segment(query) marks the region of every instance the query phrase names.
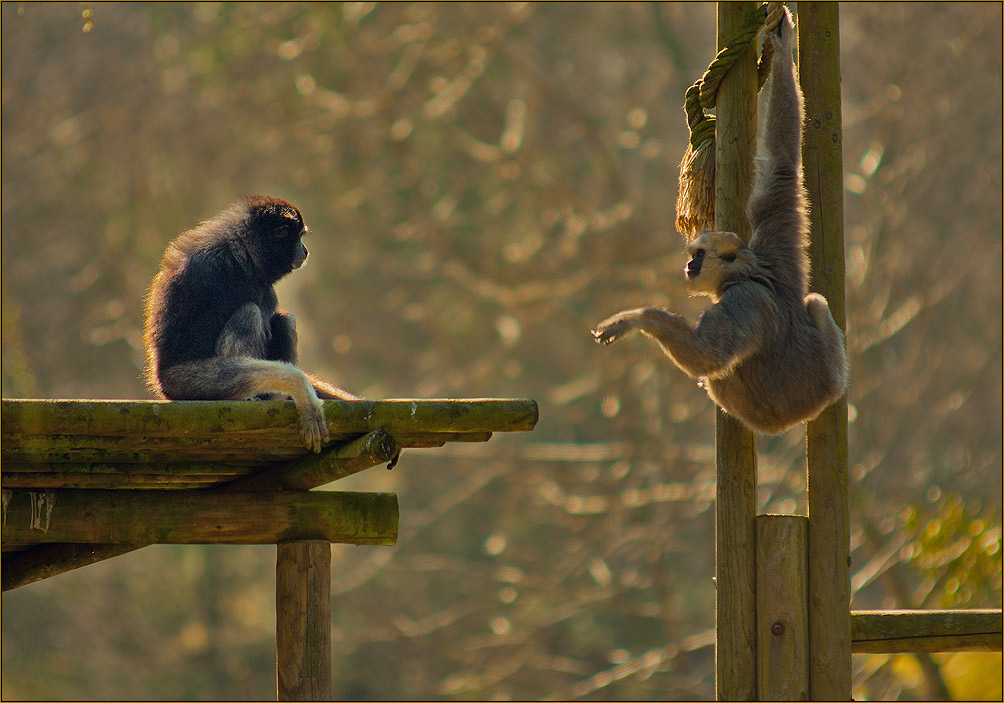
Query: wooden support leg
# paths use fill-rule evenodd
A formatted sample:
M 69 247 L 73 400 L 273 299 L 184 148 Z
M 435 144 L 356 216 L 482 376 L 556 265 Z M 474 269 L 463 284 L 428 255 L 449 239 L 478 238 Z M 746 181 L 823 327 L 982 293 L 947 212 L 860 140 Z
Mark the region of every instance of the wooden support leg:
M 788 701 L 809 700 L 807 557 L 808 517 L 793 515 L 758 515 L 756 519 L 757 584 L 756 588 L 758 641 L 757 646 L 757 677 L 758 699 L 764 701 Z
M 330 592 L 330 577 L 331 547 L 327 541 L 312 540 L 277 544 L 276 585 L 277 701 L 311 701 L 330 700 L 332 696 Z
M 718 410 L 716 439 L 717 467 L 716 531 L 716 700 L 747 701 L 757 700 L 756 669 L 756 505 L 757 470 L 755 437 L 733 418 Z

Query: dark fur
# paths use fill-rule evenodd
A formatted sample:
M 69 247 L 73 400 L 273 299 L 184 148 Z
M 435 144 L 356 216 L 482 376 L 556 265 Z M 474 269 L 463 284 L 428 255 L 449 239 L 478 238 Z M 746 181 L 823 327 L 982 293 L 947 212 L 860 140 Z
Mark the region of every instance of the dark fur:
M 826 300 L 818 294 L 808 294 L 808 217 L 801 172 L 802 99 L 794 73 L 792 57 L 793 24 L 787 10 L 777 33 L 769 35 L 775 46 L 764 151 L 747 209 L 753 233 L 748 247 L 734 232 L 705 232 L 688 245 L 687 286 L 693 294 L 710 296 L 714 302 L 693 327 L 680 315 L 654 307 L 624 311 L 602 322 L 593 333 L 598 342 L 609 344 L 633 329 L 653 338 L 678 367 L 703 384 L 712 400 L 753 430 L 775 435 L 802 421 L 811 420 L 844 394 L 848 380 L 843 336 L 831 316 Z
M 329 435 L 319 398 L 355 399 L 354 395 L 307 375 L 297 367 L 297 334 L 293 316 L 278 309 L 274 283 L 304 263 L 308 253 L 300 238 L 307 232 L 298 209 L 282 199 L 262 196 L 247 196 L 213 218 L 178 236 L 167 248 L 146 300 L 144 339 L 148 357 L 147 378 L 151 391 L 172 400 L 238 400 L 256 397 L 291 397 L 298 405 L 304 442 L 316 452 Z

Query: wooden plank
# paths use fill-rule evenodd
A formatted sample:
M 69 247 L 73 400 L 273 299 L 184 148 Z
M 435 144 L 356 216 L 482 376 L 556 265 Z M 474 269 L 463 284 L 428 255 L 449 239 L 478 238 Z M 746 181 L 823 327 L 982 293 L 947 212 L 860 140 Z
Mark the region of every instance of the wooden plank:
M 1001 610 L 983 609 L 951 609 L 947 610 L 900 610 L 852 611 L 851 616 L 852 651 L 858 653 L 878 653 L 964 651 L 1001 651 L 1004 628 L 1004 617 Z
M 846 700 L 851 698 L 850 575 L 849 571 L 850 539 L 847 464 L 847 409 L 845 397 L 823 412 L 815 421 L 807 423 L 806 445 L 809 516 L 810 695 L 813 700 Z M 805 134 L 803 142 L 803 167 L 810 204 L 811 242 L 811 287 L 826 297 L 836 323 L 845 330 L 841 124 L 838 3 L 801 1 L 798 5 L 799 75 L 805 101 Z
M 330 545 L 323 541 L 308 541 L 277 544 L 276 577 L 276 657 L 277 701 L 315 701 L 330 700 L 332 695 L 330 601 Z
M 792 515 L 759 515 L 756 519 L 757 541 L 757 659 L 758 663 L 757 682 L 759 700 L 774 701 L 808 700 L 809 687 L 808 648 L 807 553 L 808 517 Z
M 2 433 L 29 435 L 111 435 L 153 438 L 160 437 L 200 437 L 225 434 L 236 438 L 240 433 L 257 434 L 261 438 L 297 438 L 299 425 L 295 405 L 290 401 L 136 401 L 16 400 L 4 399 L 2 403 Z M 446 399 L 324 400 L 329 427 L 334 432 L 355 437 L 381 427 L 393 435 L 438 432 L 499 432 L 532 430 L 538 419 L 537 403 L 531 399 Z
M 54 472 L 11 473 L 2 472 L 2 485 L 7 488 L 58 488 L 99 489 L 193 489 L 210 487 L 234 478 L 225 474 L 216 475 L 192 474 L 106 474 Z
M 131 544 L 41 544 L 4 558 L 2 568 L 2 586 L 4 591 L 124 554 L 148 545 L 143 543 Z M 367 446 L 364 440 L 334 448 L 316 458 L 312 454 L 302 461 L 313 467 L 315 461 L 322 461 L 331 456 L 340 470 L 357 471 L 367 467 L 368 459 L 375 465 L 385 460 L 377 453 L 367 456 L 363 449 Z M 298 462 L 281 468 L 276 466 L 277 476 L 286 471 L 302 477 Z M 240 482 L 213 489 L 222 492 L 233 491 L 235 486 L 240 489 Z M 379 441 L 371 449 L 379 453 L 381 447 L 386 451 L 385 441 Z M 276 483 L 266 476 L 263 480 L 276 487 Z M 278 489 L 293 488 L 278 482 Z M 254 487 L 249 483 L 245 489 L 250 491 Z
M 754 700 L 756 696 L 756 566 L 755 558 L 756 456 L 754 436 L 735 420 L 717 409 L 716 416 L 717 497 L 716 506 L 716 697 L 720 700 Z M 752 160 L 755 147 L 757 77 L 755 45 L 751 45 L 725 76 L 718 91 L 716 110 L 715 228 L 735 232 L 748 241 L 751 230 L 746 215 L 746 206 L 752 184 Z M 718 50 L 740 33 L 757 3 L 750 2 L 718 2 Z
M 237 465 L 242 463 L 247 467 L 296 459 L 309 453 L 290 432 L 280 436 L 276 431 L 266 435 L 236 431 L 221 435 L 193 437 L 141 437 L 106 435 L 39 435 L 3 434 L 4 469 L 10 471 L 34 471 L 40 466 L 69 464 L 75 470 L 92 470 L 90 466 L 115 466 L 126 472 L 131 465 L 142 472 L 142 465 L 178 465 L 180 470 L 208 471 L 206 467 L 216 464 Z M 490 439 L 492 432 L 400 432 L 397 438 L 401 447 L 422 447 L 441 446 L 447 442 L 482 442 Z M 360 434 L 333 430 L 330 439 L 331 444 L 355 440 Z
M 391 493 L 285 491 L 269 493 L 256 492 L 59 490 L 40 491 L 16 489 L 5 495 L 4 540 L 13 543 L 170 544 L 273 544 L 284 541 L 308 539 L 350 544 L 393 545 L 397 540 L 398 518 L 397 496 Z
M 6 591 L 126 553 L 147 545 L 113 544 L 46 544 L 36 546 L 16 554 L 4 554 L 2 562 L 2 590 Z
M 202 461 L 170 462 L 161 464 L 151 463 L 126 463 L 102 461 L 88 462 L 34 461 L 28 463 L 16 463 L 11 461 L 5 451 L 3 458 L 3 473 L 19 480 L 30 480 L 32 474 L 61 473 L 76 475 L 103 475 L 113 478 L 117 476 L 137 476 L 159 474 L 169 474 L 180 478 L 192 476 L 202 476 L 228 478 L 236 477 L 265 468 L 276 467 L 288 463 L 276 460 L 255 462 L 244 460 L 229 462 Z M 2 440 L 6 442 L 6 435 Z
M 389 433 L 379 428 L 333 451 L 318 455 L 311 455 L 289 466 L 243 478 L 228 485 L 229 490 L 242 491 L 309 490 L 393 459 L 400 450 L 398 443 Z
M 948 652 L 1002 652 L 1002 635 L 998 633 L 981 633 L 983 634 L 898 638 L 880 640 L 852 641 L 852 653 L 925 653 Z

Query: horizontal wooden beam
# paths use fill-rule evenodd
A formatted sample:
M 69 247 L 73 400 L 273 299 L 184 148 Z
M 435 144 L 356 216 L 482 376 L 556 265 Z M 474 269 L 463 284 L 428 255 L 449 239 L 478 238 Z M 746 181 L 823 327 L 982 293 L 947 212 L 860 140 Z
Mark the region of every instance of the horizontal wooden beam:
M 6 591 L 26 585 L 101 561 L 125 554 L 148 545 L 141 544 L 44 544 L 35 546 L 23 551 L 3 554 L 2 567 L 2 590 Z
M 81 435 L 137 437 L 150 438 L 242 433 L 262 439 L 271 431 L 282 429 L 295 433 L 298 429 L 298 415 L 292 401 L 201 401 L 21 400 L 3 399 L 1 432 L 5 435 Z M 527 431 L 534 427 L 538 418 L 537 403 L 531 399 L 393 399 L 389 400 L 328 400 L 324 403 L 330 431 L 342 435 L 358 435 L 381 427 L 395 436 L 408 434 Z
M 347 475 L 386 461 L 396 450 L 392 440 L 384 431 L 378 430 L 354 441 L 335 447 L 316 457 L 312 455 L 300 461 L 264 472 L 261 477 L 255 477 L 255 481 L 260 481 L 257 488 L 250 478 L 246 484 L 239 480 L 214 488 L 211 494 L 232 492 L 236 490 L 263 490 L 262 486 L 266 484 L 273 490 L 293 490 L 304 487 L 308 480 L 318 480 L 320 485 L 335 478 L 324 478 L 336 474 Z M 2 566 L 2 589 L 6 591 L 139 549 L 150 544 L 141 542 L 136 544 L 80 543 L 54 543 L 38 544 L 20 552 L 5 554 Z M 7 535 L 5 530 L 4 541 L 7 547 Z
M 328 542 L 367 545 L 392 545 L 397 541 L 398 507 L 396 494 L 384 493 L 283 491 L 270 493 L 252 492 L 73 490 L 13 490 L 4 496 L 4 541 L 10 544 L 65 543 L 120 544 L 271 544 L 294 540 L 324 540 Z
M 942 610 L 889 610 L 851 611 L 852 651 L 856 653 L 906 653 L 956 651 L 1001 651 L 1004 616 L 1001 610 L 961 609 Z
M 254 474 L 227 484 L 225 489 L 232 491 L 308 490 L 331 482 L 393 459 L 401 451 L 398 442 L 386 430 L 378 429 L 333 450 L 319 455 L 310 455 L 300 460 L 279 468 Z

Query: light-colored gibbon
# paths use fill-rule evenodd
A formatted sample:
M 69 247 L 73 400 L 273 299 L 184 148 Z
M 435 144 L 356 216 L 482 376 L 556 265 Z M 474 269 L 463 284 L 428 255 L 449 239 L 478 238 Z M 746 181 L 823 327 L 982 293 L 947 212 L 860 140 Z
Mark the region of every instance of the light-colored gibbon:
M 808 292 L 808 215 L 801 170 L 802 96 L 796 80 L 792 56 L 793 25 L 787 9 L 777 30 L 768 35 L 775 46 L 764 148 L 747 208 L 753 234 L 748 245 L 735 233 L 719 231 L 704 232 L 687 246 L 686 285 L 691 295 L 707 295 L 714 301 L 693 326 L 677 313 L 650 307 L 620 312 L 599 324 L 592 334 L 599 343 L 610 344 L 634 329 L 655 340 L 678 367 L 701 383 L 713 401 L 752 430 L 776 435 L 803 421 L 811 420 L 844 394 L 848 382 L 844 340 L 824 297 Z

